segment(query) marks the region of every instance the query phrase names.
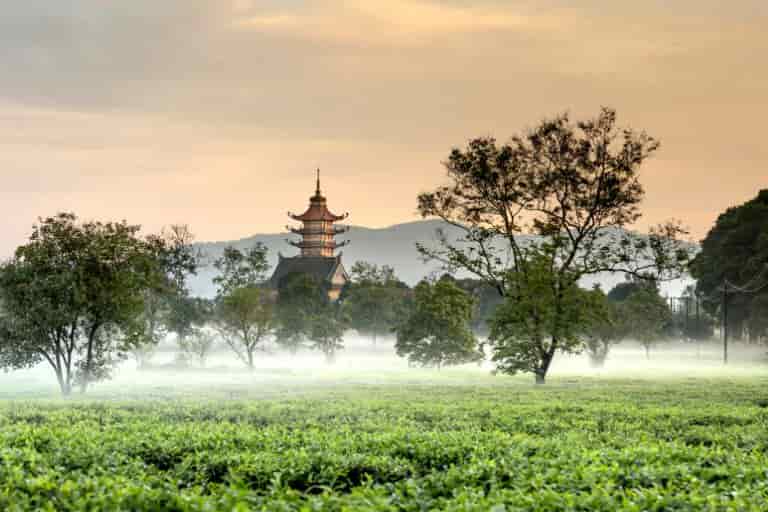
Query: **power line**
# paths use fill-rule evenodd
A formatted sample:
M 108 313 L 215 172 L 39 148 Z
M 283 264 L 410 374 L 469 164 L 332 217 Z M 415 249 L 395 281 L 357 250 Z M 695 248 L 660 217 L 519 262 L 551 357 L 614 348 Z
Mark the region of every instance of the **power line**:
M 768 265 L 765 265 L 760 273 L 756 276 L 749 282 L 745 284 L 740 286 L 733 283 L 724 277 L 724 281 L 726 285 L 732 287 L 733 289 L 742 293 L 756 293 L 767 287 L 768 287 L 768 281 L 759 286 L 755 287 L 755 283 L 761 281 L 765 276 L 768 272 Z

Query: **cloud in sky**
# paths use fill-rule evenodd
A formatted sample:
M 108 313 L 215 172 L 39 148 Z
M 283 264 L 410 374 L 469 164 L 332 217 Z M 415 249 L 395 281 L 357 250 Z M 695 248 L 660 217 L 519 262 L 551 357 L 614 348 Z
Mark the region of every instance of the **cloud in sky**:
M 233 21 L 235 27 L 298 37 L 360 45 L 410 46 L 430 43 L 432 38 L 467 33 L 514 30 L 526 31 L 555 26 L 556 20 L 543 17 L 534 17 L 516 13 L 514 9 L 487 6 L 473 7 L 452 5 L 426 0 L 371 0 L 359 2 L 339 0 L 320 3 L 313 8 L 293 9 L 276 12 L 251 12 L 252 10 L 235 9 L 242 14 Z
M 492 134 L 502 140 L 546 116 L 570 109 L 576 115 L 592 114 L 603 104 L 617 107 L 623 121 L 662 138 L 663 150 L 645 171 L 649 222 L 672 215 L 688 220 L 701 235 L 720 209 L 753 195 L 768 165 L 762 134 L 768 73 L 760 58 L 768 52 L 766 2 L 755 0 L 732 1 L 694 0 L 631 2 L 544 0 L 134 0 L 130 2 L 94 0 L 25 0 L 0 7 L 0 131 L 0 171 L 8 197 L 0 207 L 0 248 L 18 243 L 36 216 L 67 208 L 93 216 L 124 217 L 153 226 L 185 219 L 205 239 L 279 230 L 286 209 L 299 209 L 307 193 L 303 185 L 317 165 L 325 168 L 330 195 L 361 224 L 381 225 L 413 218 L 416 193 L 442 180 L 441 162 L 450 148 L 474 136 Z

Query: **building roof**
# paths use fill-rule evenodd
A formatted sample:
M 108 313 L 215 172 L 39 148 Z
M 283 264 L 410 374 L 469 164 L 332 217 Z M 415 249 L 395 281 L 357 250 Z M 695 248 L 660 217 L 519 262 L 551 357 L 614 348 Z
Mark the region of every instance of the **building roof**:
M 278 265 L 269 281 L 269 285 L 274 288 L 278 288 L 283 280 L 290 274 L 308 274 L 313 276 L 324 283 L 330 281 L 340 267 L 346 276 L 340 255 L 333 257 L 309 257 L 305 256 L 289 257 L 280 257 Z
M 347 215 L 336 215 L 329 211 L 326 205 L 326 199 L 322 196 L 316 196 L 311 197 L 309 207 L 302 215 L 290 215 L 294 220 L 301 221 L 317 221 L 334 222 L 345 219 Z
M 316 189 L 315 195 L 310 198 L 310 206 L 302 215 L 295 215 L 289 214 L 294 220 L 301 221 L 319 221 L 334 222 L 345 219 L 348 215 L 336 215 L 329 211 L 327 207 L 327 199 L 321 194 L 320 183 L 319 168 L 318 170 Z

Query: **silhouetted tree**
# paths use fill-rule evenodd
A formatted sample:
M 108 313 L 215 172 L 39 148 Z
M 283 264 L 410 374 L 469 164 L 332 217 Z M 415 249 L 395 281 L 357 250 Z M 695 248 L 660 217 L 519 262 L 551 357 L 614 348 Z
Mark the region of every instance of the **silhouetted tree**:
M 540 265 L 526 262 L 547 259 L 552 272 L 554 329 L 549 333 L 550 340 L 536 365 L 501 365 L 500 371 L 533 371 L 542 383 L 556 351 L 579 350 L 581 345 L 561 336 L 565 331 L 559 327 L 569 315 L 567 291 L 584 276 L 607 272 L 639 273 L 653 271 L 661 278 L 676 277 L 689 258 L 688 249 L 677 240 L 683 231 L 676 223 L 669 223 L 652 229 L 649 236 L 636 235 L 624 229 L 640 217 L 639 205 L 645 194 L 637 176 L 642 163 L 658 149 L 658 141 L 643 133 L 617 128 L 615 111 L 604 108 L 596 118 L 573 123 L 567 114 L 543 122 L 524 135 L 513 137 L 509 143 L 499 146 L 493 138 L 473 139 L 465 150 L 453 149 L 446 163 L 450 184 L 419 196 L 419 210 L 423 217 L 438 217 L 464 233 L 460 240 L 452 242 L 439 230 L 437 245 L 418 244 L 424 258 L 441 262 L 447 271 L 465 270 L 494 287 L 500 295 L 509 297 L 509 308 L 514 302 L 532 303 L 536 298 L 518 295 L 527 288 L 509 285 L 532 280 L 519 276 L 531 269 L 539 272 Z M 535 348 L 519 346 L 520 358 L 530 361 Z M 513 339 L 500 331 L 503 324 L 496 325 L 497 338 Z M 506 351 L 497 358 L 516 357 Z
M 741 339 L 745 332 L 754 340 L 768 336 L 768 324 L 765 320 L 765 305 L 768 301 L 768 237 L 768 189 L 760 191 L 755 198 L 739 206 L 729 208 L 719 216 L 715 224 L 701 243 L 701 249 L 691 264 L 691 274 L 697 281 L 697 293 L 709 299 L 702 304 L 708 313 L 718 319 L 721 315 L 721 291 L 726 280 L 748 292 L 730 293 L 728 305 L 729 334 L 735 339 Z

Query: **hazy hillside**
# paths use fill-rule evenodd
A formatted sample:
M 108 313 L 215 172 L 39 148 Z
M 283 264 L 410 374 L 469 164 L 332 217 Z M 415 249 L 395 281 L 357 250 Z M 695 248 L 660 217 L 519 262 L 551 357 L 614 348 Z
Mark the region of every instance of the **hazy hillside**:
M 386 264 L 394 267 L 398 276 L 412 286 L 425 276 L 437 271 L 437 265 L 423 263 L 415 247 L 417 240 L 427 243 L 435 241 L 435 230 L 442 227 L 450 237 L 455 238 L 460 234 L 458 229 L 437 220 L 426 220 L 394 225 L 386 228 L 374 229 L 357 226 L 352 226 L 348 234 L 343 238 L 351 240 L 351 244 L 343 249 L 344 264 L 350 268 L 355 261 L 363 260 L 380 265 Z M 277 263 L 278 253 L 288 256 L 296 255 L 299 250 L 287 244 L 286 239 L 297 238 L 287 233 L 278 234 L 262 234 L 231 242 L 211 242 L 198 244 L 207 262 L 211 262 L 220 255 L 226 246 L 233 245 L 239 248 L 246 248 L 258 241 L 267 246 L 272 267 Z M 201 271 L 199 275 L 192 280 L 192 290 L 196 295 L 212 296 L 214 292 L 212 281 L 214 272 L 210 265 Z M 600 282 L 606 291 L 625 278 L 621 275 L 602 275 L 588 280 L 582 284 L 589 286 L 596 282 Z M 665 285 L 665 292 L 678 296 L 683 285 L 678 282 Z

